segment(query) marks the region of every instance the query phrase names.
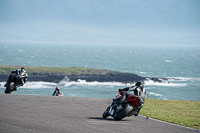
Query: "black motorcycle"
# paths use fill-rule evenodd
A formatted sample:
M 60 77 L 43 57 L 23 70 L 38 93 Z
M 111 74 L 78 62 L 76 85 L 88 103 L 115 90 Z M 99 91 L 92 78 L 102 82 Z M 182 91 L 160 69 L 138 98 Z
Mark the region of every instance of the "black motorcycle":
M 20 75 L 14 74 L 10 74 L 9 81 L 7 81 L 5 92 L 5 94 L 11 94 L 11 92 L 16 91 L 17 91 L 17 88 L 23 85 L 22 82 L 23 75 L 21 78 Z
M 127 100 L 122 103 L 120 101 L 121 97 L 121 93 L 119 91 L 119 93 L 113 100 L 110 106 L 108 107 L 107 108 L 102 115 L 103 118 L 107 118 L 109 116 L 113 117 L 116 120 L 120 120 L 126 117 L 129 117 L 133 115 L 136 116 L 138 115 L 140 109 L 143 107 L 144 101 L 146 97 L 146 91 L 147 90 L 143 89 L 142 96 L 141 98 L 141 95 L 137 95 L 130 93 L 132 92 L 127 93 Z

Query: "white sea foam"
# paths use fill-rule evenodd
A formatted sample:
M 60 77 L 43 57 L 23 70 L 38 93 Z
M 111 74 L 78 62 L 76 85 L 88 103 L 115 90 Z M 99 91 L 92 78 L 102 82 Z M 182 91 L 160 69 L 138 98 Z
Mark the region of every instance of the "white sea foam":
M 23 88 L 27 88 L 38 89 L 47 88 L 56 87 L 57 83 L 47 82 L 40 81 L 36 82 L 28 82 L 24 84 Z
M 0 88 L 3 88 L 6 82 L 0 82 Z
M 150 92 L 149 91 L 149 95 L 157 96 L 162 97 L 163 95 L 158 93 Z
M 60 84 L 66 84 L 70 85 L 68 84 L 81 85 L 88 85 L 93 86 L 97 85 L 102 86 L 114 86 L 112 85 L 117 86 L 132 86 L 135 84 L 133 83 L 127 83 L 127 84 L 119 82 L 97 82 L 99 81 L 88 82 L 85 80 L 78 79 L 78 81 L 77 82 L 73 81 L 69 82 L 63 82 Z
M 178 81 L 176 80 L 183 81 L 200 81 L 200 77 L 193 78 L 185 77 L 168 77 L 169 81 Z
M 81 85 L 87 86 L 85 85 L 92 86 L 114 86 L 112 87 L 117 86 L 122 87 L 133 86 L 136 84 L 134 83 L 129 83 L 113 82 L 99 82 L 95 81 L 91 82 L 86 82 L 88 81 L 79 79 L 77 82 L 73 81 L 63 81 L 58 83 L 48 82 L 39 81 L 35 82 L 31 81 L 33 82 L 26 81 L 28 82 L 24 84 L 23 88 L 41 89 L 44 88 L 53 88 L 57 86 L 64 87 L 77 86 L 83 86 Z M 160 86 L 187 86 L 187 84 L 185 83 L 174 83 L 162 82 L 162 83 L 151 81 L 153 80 L 147 80 L 149 81 L 144 81 L 144 85 L 148 87 L 149 89 L 149 87 Z M 4 87 L 2 86 L 6 83 L 4 82 L 0 82 L 1 86 L 0 87 Z
M 80 79 L 76 82 L 66 82 L 66 84 L 68 84 L 72 83 L 76 85 L 88 85 L 93 86 L 97 85 L 102 86 L 133 86 L 136 84 L 134 83 L 128 83 L 124 84 L 126 83 L 116 82 L 99 82 L 95 81 L 91 82 L 87 82 L 86 80 L 80 80 Z M 145 86 L 187 86 L 187 84 L 185 83 L 178 83 L 166 82 L 158 83 L 160 82 L 155 82 L 151 80 L 147 80 L 149 81 L 144 81 Z
M 141 74 L 147 74 L 147 72 L 138 72 Z
M 26 83 L 22 86 L 20 87 L 26 88 L 37 89 L 48 88 L 55 87 L 59 84 L 50 82 L 36 81 L 38 82 L 28 82 Z M 7 82 L 0 82 L 1 85 L 0 88 L 4 88 L 4 84 Z
M 171 62 L 173 61 L 167 60 L 164 61 L 167 62 Z
M 174 83 L 170 82 L 166 81 L 168 82 L 164 82 L 158 83 L 160 82 L 155 82 L 152 80 L 147 80 L 149 81 L 144 81 L 146 87 L 147 86 L 187 86 L 187 84 L 185 83 Z

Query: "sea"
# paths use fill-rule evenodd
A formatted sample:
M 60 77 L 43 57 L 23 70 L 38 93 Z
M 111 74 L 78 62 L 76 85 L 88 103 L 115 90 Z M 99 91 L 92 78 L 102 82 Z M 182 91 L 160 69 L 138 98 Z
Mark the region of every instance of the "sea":
M 191 100 L 200 101 L 200 46 L 170 45 L 171 46 L 155 45 L 130 45 L 108 44 L 86 44 L 76 43 L 78 44 L 63 43 L 17 42 L 0 42 L 0 65 L 29 66 L 52 67 L 78 67 L 102 69 L 117 71 L 127 73 L 133 73 L 145 77 L 168 78 L 171 80 L 166 80 L 160 83 L 150 80 L 144 81 L 144 86 L 145 86 L 148 98 L 167 100 Z M 64 96 L 82 97 L 113 98 L 118 94 L 117 89 L 132 86 L 136 83 L 125 84 L 118 82 L 88 82 L 85 80 L 81 79 L 77 81 L 67 81 L 63 80 L 59 83 L 45 82 L 41 81 L 35 82 L 26 81 L 28 82 L 23 86 L 18 88 L 19 89 L 11 94 L 39 95 L 49 95 L 51 96 L 56 87 L 59 87 Z M 5 82 L 0 82 L 0 93 L 4 93 L 5 88 L 3 86 L 7 79 L 5 79 Z

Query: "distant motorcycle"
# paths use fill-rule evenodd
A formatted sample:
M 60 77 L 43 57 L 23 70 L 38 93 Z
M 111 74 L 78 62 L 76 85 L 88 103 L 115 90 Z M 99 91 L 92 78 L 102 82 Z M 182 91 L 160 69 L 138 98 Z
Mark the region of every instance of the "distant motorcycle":
M 60 87 L 56 87 L 54 92 L 53 92 L 52 96 L 63 96 L 63 94 L 59 88 Z
M 63 93 L 61 92 L 59 93 L 52 96 L 63 96 Z
M 9 82 L 8 80 L 5 91 L 5 94 L 9 94 L 14 91 L 17 91 L 17 87 L 18 88 L 24 84 L 21 84 L 21 77 L 20 79 L 19 75 L 15 74 L 10 74 L 11 78 Z
M 108 107 L 107 108 L 102 115 L 103 118 L 107 118 L 109 116 L 113 117 L 116 120 L 121 120 L 126 117 L 129 117 L 133 115 L 137 116 L 138 114 L 138 112 L 137 111 L 141 109 L 143 105 L 144 101 L 143 100 L 140 96 L 137 96 L 133 94 L 129 93 L 127 93 L 127 98 L 125 102 L 124 100 L 123 104 L 120 99 L 121 99 L 121 94 L 119 91 L 119 93 L 113 100 L 110 106 Z M 144 89 L 145 99 L 146 97 L 146 92 Z

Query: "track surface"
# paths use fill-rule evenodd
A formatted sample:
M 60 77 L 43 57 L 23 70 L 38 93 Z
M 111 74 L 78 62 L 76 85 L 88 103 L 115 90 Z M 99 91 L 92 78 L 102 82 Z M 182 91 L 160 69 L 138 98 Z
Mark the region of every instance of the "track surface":
M 76 97 L 66 97 L 46 96 L 32 95 L 0 94 L 0 133 L 28 133 L 30 132 L 35 133 L 46 132 L 51 133 L 55 132 L 62 133 L 96 133 L 100 132 L 105 133 L 114 133 L 118 132 L 127 133 L 141 133 L 139 132 L 148 133 L 190 133 L 199 132 L 199 130 L 195 130 L 178 126 L 172 124 L 156 121 L 157 120 L 147 119 L 142 116 L 134 117 L 134 116 L 126 118 L 121 121 L 116 121 L 109 117 L 107 119 L 103 119 L 101 116 L 106 107 L 111 103 L 111 99 L 96 98 Z

